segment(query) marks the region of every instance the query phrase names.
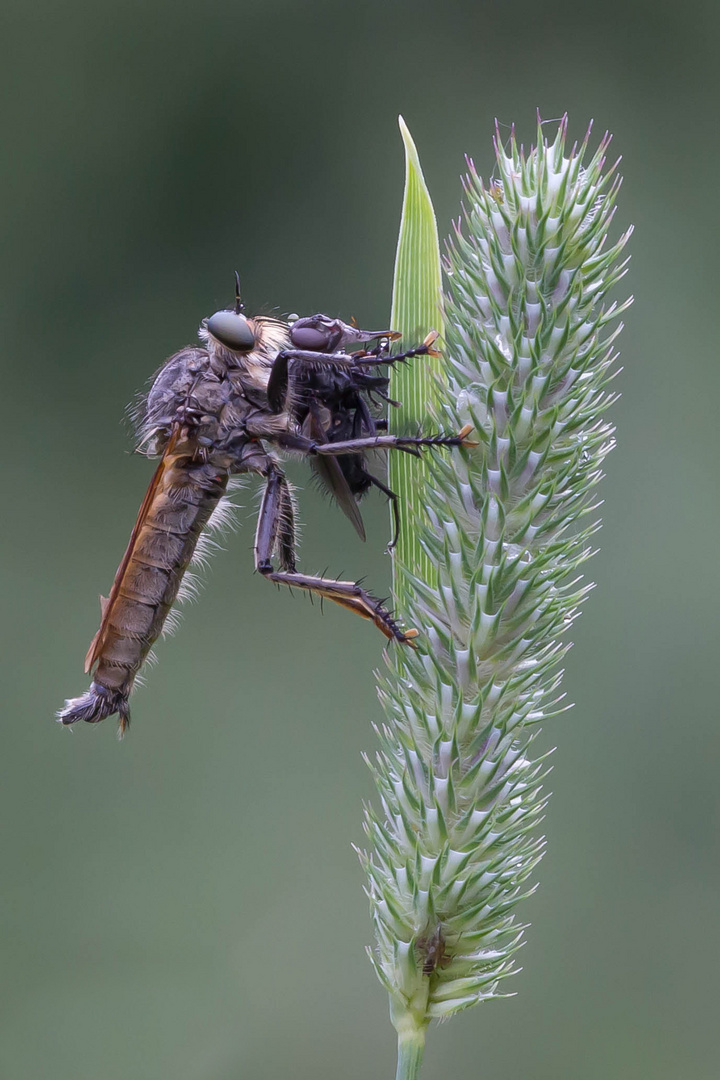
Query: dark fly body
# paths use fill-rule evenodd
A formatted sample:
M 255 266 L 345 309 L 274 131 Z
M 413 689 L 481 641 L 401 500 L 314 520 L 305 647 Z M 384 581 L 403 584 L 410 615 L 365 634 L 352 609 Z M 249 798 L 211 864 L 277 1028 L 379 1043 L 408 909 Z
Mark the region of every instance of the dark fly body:
M 265 483 L 254 543 L 255 567 L 266 579 L 325 597 L 372 621 L 388 639 L 407 644 L 417 632 L 402 630 L 381 602 L 358 584 L 298 572 L 293 497 L 276 451 L 288 451 L 308 459 L 362 536 L 365 536 L 356 500 L 374 485 L 394 500 L 394 494 L 366 466 L 369 451 L 396 449 L 415 454 L 424 447 L 459 446 L 467 439 L 467 429 L 454 436 L 392 436 L 375 416 L 374 399 L 387 399 L 387 379 L 377 368 L 431 351 L 434 334 L 413 351 L 392 355 L 387 346 L 396 334 L 371 332 L 319 315 L 290 322 L 245 315 L 237 291 L 235 308 L 217 312 L 200 325 L 200 345 L 188 346 L 168 359 L 157 375 L 140 414 L 139 448 L 149 456 L 160 457 L 108 598 L 102 600 L 102 622 L 86 656 L 86 670 L 94 675 L 88 691 L 68 701 L 57 717 L 65 726 L 80 720 L 95 723 L 117 712 L 122 733 L 130 722 L 129 697 L 132 687 L 178 596 L 183 577 L 234 475 L 256 473 Z
M 378 366 L 433 352 L 431 347 L 437 336 L 434 332 L 428 336 L 422 346 L 393 357 L 388 351 L 389 343 L 399 336 L 393 332 L 366 332 L 320 314 L 293 322 L 290 333 L 293 344 L 316 349 L 325 355 L 351 343 L 352 334 L 357 335 L 357 341 L 379 340 L 374 349 L 348 354 L 343 362 L 332 365 L 304 360 L 288 360 L 287 367 L 280 360 L 274 370 L 268 390 L 271 408 L 279 408 L 289 403 L 295 420 L 302 433 L 324 442 L 335 443 L 374 437 L 387 430 L 387 421 L 376 414 L 385 403 L 396 404 L 388 395 L 389 377 L 378 373 Z M 365 531 L 357 502 L 374 486 L 392 501 L 395 523 L 394 535 L 388 549 L 396 545 L 399 526 L 396 496 L 380 478 L 370 471 L 366 451 L 333 456 L 317 456 L 312 461 L 312 467 L 353 525 L 361 538 L 365 540 Z

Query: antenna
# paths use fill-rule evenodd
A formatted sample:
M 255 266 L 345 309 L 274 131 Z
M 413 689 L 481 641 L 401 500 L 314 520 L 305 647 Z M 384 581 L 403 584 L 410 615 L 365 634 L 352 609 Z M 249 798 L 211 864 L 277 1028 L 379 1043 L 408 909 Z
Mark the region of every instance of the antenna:
M 239 274 L 235 270 L 235 314 L 241 314 L 244 310 L 244 306 L 241 301 L 240 284 Z

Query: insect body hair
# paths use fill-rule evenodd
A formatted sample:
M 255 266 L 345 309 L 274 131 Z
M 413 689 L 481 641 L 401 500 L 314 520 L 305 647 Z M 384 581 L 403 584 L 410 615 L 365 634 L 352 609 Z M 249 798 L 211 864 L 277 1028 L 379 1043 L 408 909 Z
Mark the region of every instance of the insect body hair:
M 127 692 L 109 689 L 93 681 L 85 693 L 76 698 L 67 700 L 64 707 L 57 714 L 57 718 L 62 724 L 67 726 L 81 720 L 88 723 L 97 723 L 117 712 L 120 717 L 120 735 L 125 731 L 130 722 L 130 713 Z
M 226 495 L 220 498 L 209 518 L 203 532 L 199 537 L 189 565 L 206 570 L 213 553 L 222 549 L 222 545 L 212 534 L 223 536 L 237 527 L 236 505 L 230 496 Z M 192 603 L 198 599 L 204 582 L 200 575 L 188 570 L 184 574 L 176 598 L 176 604 Z M 177 629 L 182 619 L 182 613 L 173 607 L 168 614 L 163 625 L 162 637 L 171 636 Z M 234 484 L 235 489 L 242 485 Z

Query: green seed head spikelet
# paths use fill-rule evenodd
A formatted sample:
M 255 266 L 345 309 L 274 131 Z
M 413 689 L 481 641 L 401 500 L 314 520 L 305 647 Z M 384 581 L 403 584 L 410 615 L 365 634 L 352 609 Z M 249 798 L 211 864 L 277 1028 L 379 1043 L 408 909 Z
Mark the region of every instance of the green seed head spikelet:
M 428 576 L 415 564 L 398 564 L 404 619 L 420 630 L 416 648 L 389 648 L 379 690 L 387 721 L 378 731 L 380 749 L 371 765 L 381 802 L 365 811 L 368 852 L 362 852 L 377 943 L 370 953 L 377 974 L 390 994 L 392 1018 L 402 1038 L 477 1002 L 500 995 L 523 937 L 515 905 L 533 889 L 533 876 L 544 847 L 536 829 L 543 813 L 545 761 L 530 754 L 537 723 L 560 708 L 560 663 L 568 648 L 567 633 L 590 586 L 578 576 L 597 530 L 596 489 L 613 438 L 605 413 L 614 396 L 610 390 L 621 307 L 606 298 L 625 270 L 622 254 L 629 232 L 612 244 L 608 237 L 620 180 L 604 165 L 609 138 L 589 157 L 588 140 L 567 150 L 565 118 L 550 145 L 538 124 L 537 146 L 525 154 L 512 134 L 507 151 L 497 135 L 495 177 L 486 185 L 468 161 L 463 214 L 447 244 L 444 353 L 434 387 L 436 406 L 422 424 L 452 432 L 472 423 L 477 448 L 427 453 L 425 478 L 414 478 L 413 503 L 425 509 L 425 523 L 415 523 L 417 540 L 434 572 Z

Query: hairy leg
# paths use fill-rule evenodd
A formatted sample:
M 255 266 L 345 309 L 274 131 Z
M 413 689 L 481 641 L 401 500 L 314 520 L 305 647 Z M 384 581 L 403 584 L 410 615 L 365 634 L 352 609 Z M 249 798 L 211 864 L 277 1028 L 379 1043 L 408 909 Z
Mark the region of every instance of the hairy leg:
M 337 368 L 349 372 L 406 361 L 417 356 L 426 355 L 434 356 L 439 355 L 432 347 L 438 336 L 437 332 L 431 331 L 420 346 L 397 354 L 392 354 L 379 347 L 375 349 L 358 353 L 336 352 L 326 352 L 295 348 L 283 349 L 276 357 L 270 375 L 267 388 L 268 399 L 272 409 L 278 413 L 283 409 L 288 383 L 289 361 L 304 363 L 311 366 Z
M 373 622 L 389 640 L 410 644 L 418 632 L 413 630 L 403 632 L 381 601 L 355 582 L 330 580 L 321 576 L 301 574 L 295 570 L 294 541 L 294 527 L 292 515 L 292 504 L 286 478 L 276 466 L 269 474 L 258 520 L 255 542 L 255 564 L 257 571 L 270 581 L 304 590 L 328 599 Z M 277 546 L 283 570 L 274 570 L 272 558 Z
M 281 433 L 272 440 L 286 449 L 299 451 L 311 455 L 337 456 L 352 453 L 363 453 L 368 451 L 396 449 L 419 457 L 421 447 L 473 447 L 478 444 L 467 439 L 472 429 L 471 425 L 465 425 L 457 435 L 449 436 L 440 434 L 431 436 L 406 436 L 386 434 L 348 440 L 322 443 L 295 434 Z

